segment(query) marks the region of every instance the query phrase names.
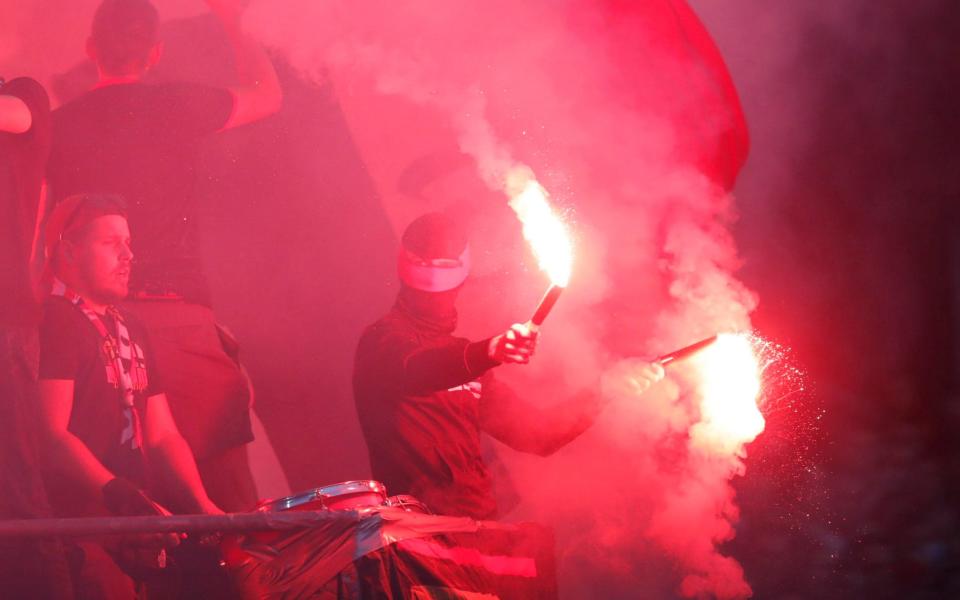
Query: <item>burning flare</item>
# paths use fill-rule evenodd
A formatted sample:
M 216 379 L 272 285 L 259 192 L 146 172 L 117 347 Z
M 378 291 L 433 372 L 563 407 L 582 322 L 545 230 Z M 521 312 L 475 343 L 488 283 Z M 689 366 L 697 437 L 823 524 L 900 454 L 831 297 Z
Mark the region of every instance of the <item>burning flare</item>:
M 717 453 L 741 455 L 744 445 L 752 441 L 764 430 L 765 422 L 757 404 L 761 389 L 761 367 L 750 337 L 744 334 L 721 334 L 714 343 L 692 357 L 691 362 L 697 373 L 700 401 L 701 418 L 691 432 L 692 438 L 705 448 Z
M 571 275 L 573 255 L 572 243 L 565 223 L 558 217 L 549 204 L 547 191 L 537 182 L 530 170 L 524 167 L 519 167 L 510 172 L 507 178 L 507 192 L 510 198 L 509 204 L 523 225 L 523 235 L 532 248 L 541 269 L 546 272 L 554 286 L 566 287 Z

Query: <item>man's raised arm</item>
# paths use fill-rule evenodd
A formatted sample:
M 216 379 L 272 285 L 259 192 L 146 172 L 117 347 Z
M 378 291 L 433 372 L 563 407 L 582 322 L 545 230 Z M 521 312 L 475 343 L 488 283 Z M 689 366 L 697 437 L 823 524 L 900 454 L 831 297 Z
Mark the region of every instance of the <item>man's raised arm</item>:
M 230 117 L 222 129 L 227 129 L 249 123 L 261 119 L 278 111 L 282 102 L 282 91 L 273 65 L 263 48 L 243 31 L 241 23 L 243 8 L 240 0 L 204 0 L 222 23 L 233 46 L 238 83 L 230 89 L 234 97 L 234 106 Z

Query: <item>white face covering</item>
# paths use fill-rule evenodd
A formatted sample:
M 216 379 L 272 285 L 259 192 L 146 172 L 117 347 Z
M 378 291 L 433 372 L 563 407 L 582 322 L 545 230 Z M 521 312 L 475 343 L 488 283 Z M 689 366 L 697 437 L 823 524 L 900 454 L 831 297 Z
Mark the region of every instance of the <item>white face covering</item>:
M 403 248 L 399 251 L 398 262 L 398 273 L 401 280 L 408 286 L 414 289 L 431 292 L 444 292 L 455 288 L 461 285 L 467 277 L 470 267 L 470 250 L 468 245 L 457 259 L 423 259 Z

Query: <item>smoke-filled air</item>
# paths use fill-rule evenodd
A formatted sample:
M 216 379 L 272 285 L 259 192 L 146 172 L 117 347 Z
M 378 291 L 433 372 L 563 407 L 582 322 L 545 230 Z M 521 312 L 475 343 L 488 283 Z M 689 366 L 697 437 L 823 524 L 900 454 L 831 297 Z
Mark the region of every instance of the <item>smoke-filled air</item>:
M 519 505 L 510 517 L 533 517 L 557 526 L 559 569 L 570 597 L 579 597 L 603 581 L 610 591 L 643 588 L 690 597 L 744 598 L 752 595 L 741 566 L 719 546 L 733 537 L 738 511 L 730 480 L 743 473 L 745 447 L 764 427 L 757 409 L 733 413 L 745 423 L 718 422 L 730 403 L 756 402 L 756 390 L 731 395 L 724 382 L 706 383 L 697 362 L 669 367 L 669 377 L 641 399 L 631 388 L 631 366 L 718 332 L 747 332 L 756 298 L 737 278 L 738 253 L 728 228 L 736 215 L 730 189 L 747 151 L 747 134 L 736 95 L 717 51 L 689 7 L 673 2 L 426 2 L 279 3 L 254 1 L 245 20 L 252 33 L 315 82 L 331 83 L 396 229 L 424 210 L 443 210 L 468 220 L 477 264 L 460 310 L 462 330 L 483 335 L 528 316 L 550 280 L 539 272 L 512 211 L 509 178 L 519 172 L 540 182 L 573 235 L 574 274 L 557 308 L 543 327 L 540 353 L 530 370 L 505 375 L 525 397 L 546 407 L 586 387 L 610 402 L 594 429 L 550 460 L 524 457 L 499 446 L 493 449 L 510 469 L 502 495 L 519 494 Z M 735 360 L 736 352 L 751 348 L 715 348 L 720 360 Z
M 55 489 L 78 473 L 103 519 L 126 518 L 106 505 L 109 488 L 164 504 L 173 486 L 155 495 L 138 454 L 134 476 L 72 468 L 93 442 L 68 437 L 117 438 L 111 450 L 140 448 L 137 413 L 159 381 L 172 415 L 152 441 L 184 438 L 177 454 L 198 468 L 176 514 L 286 510 L 324 485 L 352 495 L 358 479 L 374 512 L 319 515 L 355 533 L 386 514 L 401 515 L 361 552 L 361 534 L 324 537 L 322 527 L 295 532 L 314 539 L 299 556 L 324 562 L 323 586 L 372 557 L 386 561 L 373 586 L 422 584 L 401 562 L 457 567 L 447 589 L 484 590 L 491 572 L 519 598 L 541 585 L 560 598 L 959 598 L 960 414 L 960 274 L 957 89 L 960 73 L 955 1 L 634 0 L 0 0 L 0 243 L 0 482 L 9 488 L 0 518 L 0 588 L 12 573 L 31 586 L 55 582 L 55 564 L 35 559 L 11 520 L 73 516 L 75 492 Z M 92 274 L 112 263 L 80 251 L 103 222 L 127 229 L 105 292 Z M 294 562 L 262 552 L 253 564 L 266 582 Z M 398 539 L 433 518 L 455 533 Z M 60 386 L 89 376 L 107 387 Z M 73 320 L 47 319 L 52 301 Z M 499 546 L 502 530 L 523 543 Z

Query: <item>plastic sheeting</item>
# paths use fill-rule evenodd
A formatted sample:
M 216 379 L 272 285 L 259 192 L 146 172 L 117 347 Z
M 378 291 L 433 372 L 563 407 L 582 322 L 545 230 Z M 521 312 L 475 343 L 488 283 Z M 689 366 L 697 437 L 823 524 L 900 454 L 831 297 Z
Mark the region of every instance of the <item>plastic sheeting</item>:
M 533 524 L 510 525 L 462 518 L 425 515 L 397 509 L 377 509 L 369 512 L 348 511 L 332 513 L 312 528 L 291 533 L 257 534 L 236 541 L 226 552 L 234 579 L 244 599 L 357 598 L 419 599 L 428 598 L 485 599 L 544 599 L 557 597 L 552 534 L 543 527 Z

